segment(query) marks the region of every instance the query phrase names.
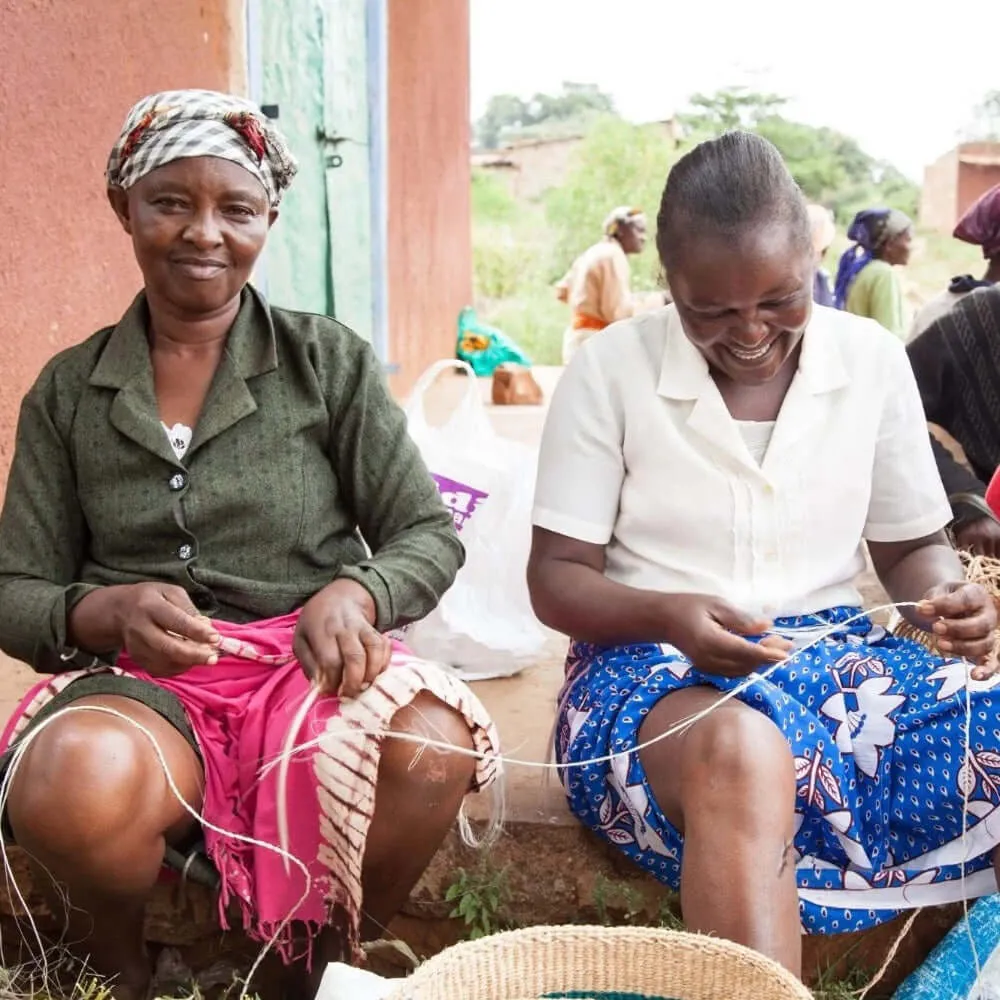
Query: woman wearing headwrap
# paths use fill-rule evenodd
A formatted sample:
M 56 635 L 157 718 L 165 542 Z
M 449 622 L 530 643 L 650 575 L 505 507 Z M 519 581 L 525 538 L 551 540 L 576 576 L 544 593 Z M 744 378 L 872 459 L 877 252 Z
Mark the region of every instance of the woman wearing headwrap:
M 662 292 L 636 296 L 630 290 L 630 269 L 627 256 L 643 252 L 647 237 L 646 217 L 640 209 L 621 205 L 607 216 L 603 225 L 603 238 L 580 255 L 556 287 L 559 300 L 568 303 L 572 311 L 572 320 L 563 338 L 563 363 L 567 365 L 582 342 L 612 323 L 647 309 L 663 305 L 668 299 Z
M 893 267 L 905 265 L 909 261 L 912 241 L 912 221 L 903 213 L 894 209 L 866 209 L 856 215 L 846 235 L 854 244 L 841 256 L 835 286 L 835 303 L 837 308 L 874 319 L 900 338 L 904 338 L 905 326 L 902 288 Z
M 357 958 L 361 938 L 388 923 L 452 826 L 466 792 L 490 782 L 492 770 L 453 753 L 414 754 L 412 745 L 383 737 L 390 729 L 489 752 L 497 746 L 490 718 L 465 686 L 386 638 L 385 632 L 428 614 L 452 581 L 464 557 L 453 524 L 386 388 L 376 356 L 361 339 L 332 319 L 273 308 L 247 283 L 296 167 L 284 140 L 252 104 L 206 90 L 156 94 L 135 105 L 110 156 L 107 175 L 110 204 L 132 242 L 145 287 L 119 322 L 52 359 L 24 400 L 0 527 L 0 649 L 52 676 L 31 691 L 6 727 L 0 770 L 11 778 L 3 828 L 67 888 L 78 926 L 68 936 L 121 998 L 144 998 L 151 980 L 143 943 L 143 908 L 166 857 L 211 860 L 220 890 L 220 919 L 237 907 L 251 936 L 275 940 L 285 960 L 309 956 L 319 972 L 333 955 Z M 297 739 L 320 738 L 320 745 L 296 756 L 288 771 L 284 801 L 273 767 L 303 701 L 316 688 L 320 693 Z M 202 831 L 167 785 L 166 767 L 178 792 L 207 823 Z M 286 839 L 291 857 L 267 849 Z
M 813 288 L 813 299 L 816 304 L 829 307 L 834 306 L 834 298 L 830 283 L 830 276 L 822 265 L 826 254 L 836 235 L 836 231 L 832 213 L 824 207 L 816 204 L 808 204 L 807 209 L 809 218 L 812 242 L 816 263 L 816 270 Z
M 953 233 L 954 238 L 981 248 L 987 263 L 986 270 L 982 278 L 978 279 L 971 274 L 959 275 L 951 279 L 948 289 L 930 300 L 918 312 L 911 327 L 910 339 L 914 338 L 952 308 L 963 297 L 978 288 L 987 287 L 1000 281 L 1000 185 L 996 185 L 980 197 L 965 213 L 959 221 Z

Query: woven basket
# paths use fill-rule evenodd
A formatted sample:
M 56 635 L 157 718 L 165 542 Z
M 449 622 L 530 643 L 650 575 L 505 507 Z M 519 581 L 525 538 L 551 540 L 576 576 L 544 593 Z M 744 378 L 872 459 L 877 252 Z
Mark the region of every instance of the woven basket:
M 564 926 L 526 928 L 456 945 L 433 958 L 388 993 L 385 1000 L 541 1000 L 546 997 L 567 1000 L 811 1000 L 810 991 L 784 968 L 754 951 L 726 941 L 693 934 L 648 928 Z

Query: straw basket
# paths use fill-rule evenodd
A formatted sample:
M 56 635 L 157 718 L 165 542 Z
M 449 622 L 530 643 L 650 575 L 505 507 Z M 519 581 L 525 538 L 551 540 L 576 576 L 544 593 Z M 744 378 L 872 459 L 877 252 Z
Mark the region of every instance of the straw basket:
M 710 937 L 652 928 L 565 926 L 526 928 L 456 945 L 431 959 L 387 994 L 385 1000 L 541 1000 L 548 997 L 564 1000 L 810 1000 L 812 994 L 784 968 L 748 948 Z

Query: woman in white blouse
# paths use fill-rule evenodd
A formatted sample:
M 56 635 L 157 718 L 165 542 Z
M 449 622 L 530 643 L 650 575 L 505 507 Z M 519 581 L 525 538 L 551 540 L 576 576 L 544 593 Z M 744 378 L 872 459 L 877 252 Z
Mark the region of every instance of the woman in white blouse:
M 992 854 L 1000 838 L 1000 695 L 984 662 L 997 618 L 985 591 L 968 583 L 943 530 L 952 516 L 930 450 L 920 400 L 902 344 L 872 321 L 812 304 L 814 261 L 805 202 L 773 146 L 753 134 L 731 133 L 693 149 L 670 173 L 659 212 L 657 243 L 676 305 L 617 324 L 585 343 L 556 390 L 542 443 L 529 580 L 538 617 L 572 638 L 557 738 L 568 798 L 580 819 L 680 893 L 687 926 L 744 943 L 800 972 L 800 932 L 840 932 L 872 926 L 907 907 L 996 891 Z M 951 660 L 936 659 L 918 644 L 892 637 L 863 615 L 854 579 L 863 568 L 865 542 L 881 581 L 909 620 L 933 632 Z M 756 672 L 753 685 L 682 734 L 645 745 Z M 964 795 L 969 798 L 967 841 L 961 827 Z M 965 696 L 971 697 L 972 725 L 966 735 Z

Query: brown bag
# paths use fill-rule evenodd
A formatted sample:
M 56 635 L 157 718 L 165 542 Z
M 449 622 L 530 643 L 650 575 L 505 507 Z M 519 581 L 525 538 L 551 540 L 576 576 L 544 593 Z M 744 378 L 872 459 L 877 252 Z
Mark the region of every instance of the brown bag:
M 528 367 L 512 363 L 503 363 L 494 370 L 492 385 L 492 401 L 494 405 L 540 405 L 543 400 L 543 392 Z

